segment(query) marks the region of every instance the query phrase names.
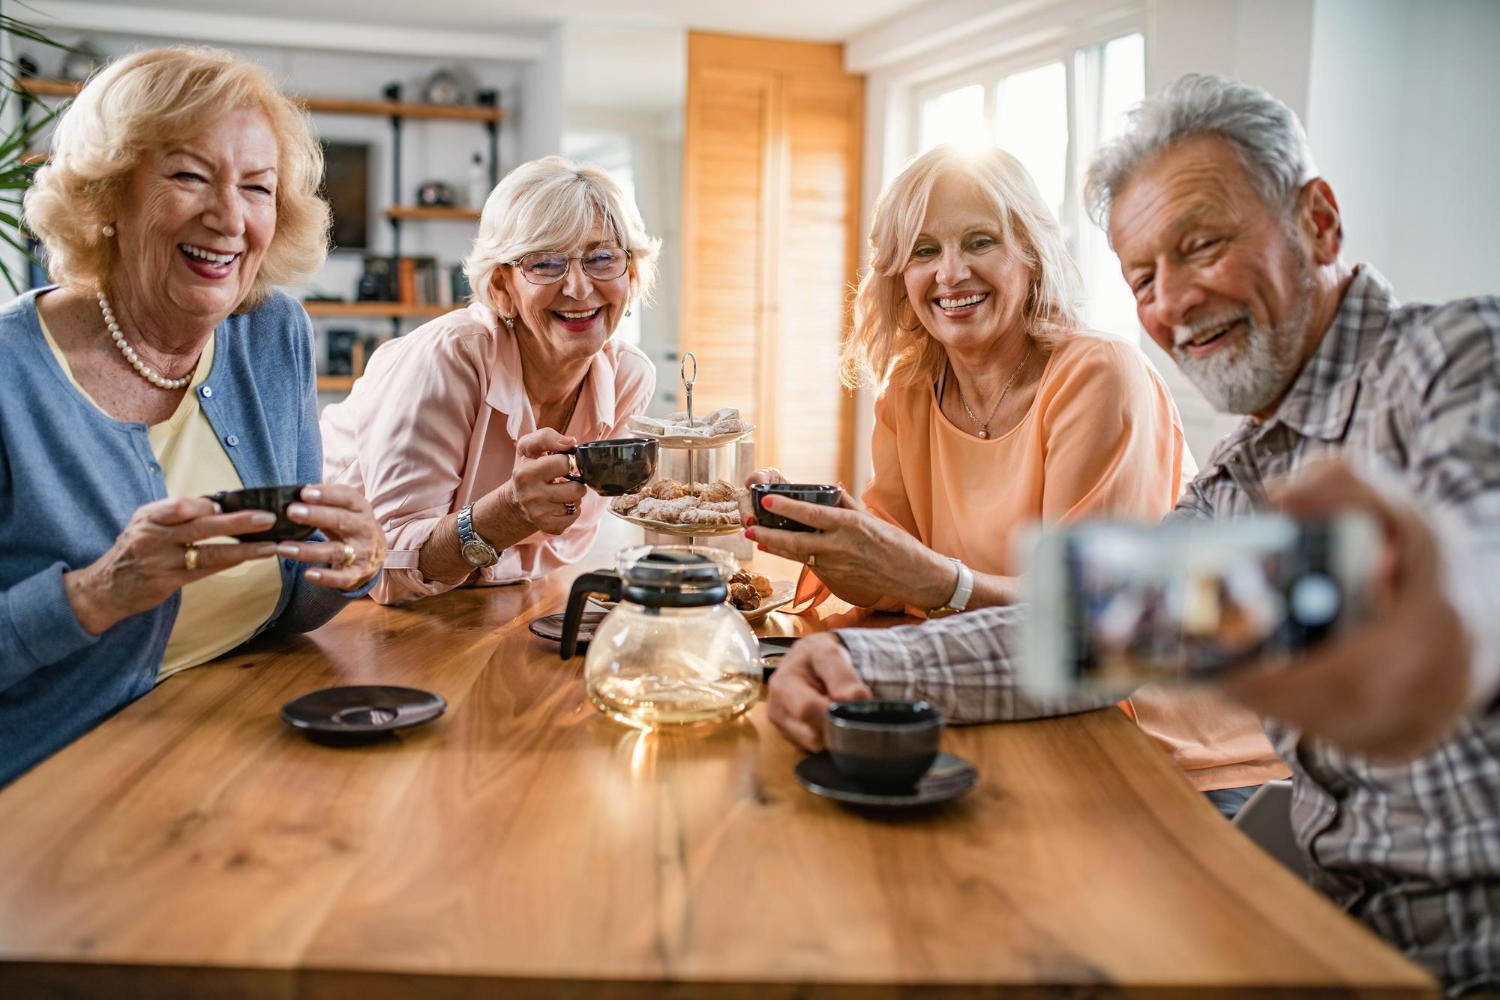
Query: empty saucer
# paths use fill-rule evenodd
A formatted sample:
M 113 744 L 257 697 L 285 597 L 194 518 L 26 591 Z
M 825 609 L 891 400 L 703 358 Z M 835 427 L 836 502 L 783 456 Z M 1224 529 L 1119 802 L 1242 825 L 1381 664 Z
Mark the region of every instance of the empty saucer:
M 759 654 L 763 660 L 765 673 L 768 674 L 776 668 L 780 660 L 800 637 L 790 636 L 769 636 L 758 638 Z
M 441 696 L 417 689 L 394 686 L 367 685 L 334 687 L 308 693 L 288 701 L 281 709 L 281 716 L 288 723 L 319 741 L 345 743 L 369 740 L 397 730 L 425 723 L 443 714 L 448 704 Z
M 805 757 L 795 768 L 796 778 L 802 786 L 815 794 L 851 805 L 883 807 L 907 807 L 929 805 L 954 799 L 971 790 L 978 782 L 977 770 L 968 762 L 951 754 L 939 753 L 931 767 L 913 788 L 890 791 L 873 790 L 855 783 L 835 767 L 827 751 Z
M 528 624 L 529 631 L 541 638 L 561 642 L 565 618 L 564 614 L 555 614 L 536 618 Z M 581 616 L 577 640 L 580 650 L 591 640 L 598 625 L 606 618 L 607 612 L 594 612 L 584 611 Z

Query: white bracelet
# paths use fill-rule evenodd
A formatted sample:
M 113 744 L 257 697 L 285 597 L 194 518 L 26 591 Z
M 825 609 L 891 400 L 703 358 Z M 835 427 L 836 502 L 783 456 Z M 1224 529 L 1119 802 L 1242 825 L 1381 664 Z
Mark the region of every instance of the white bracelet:
M 948 557 L 958 568 L 958 579 L 953 593 L 945 604 L 929 612 L 929 616 L 942 616 L 959 613 L 965 610 L 972 594 L 974 583 L 974 574 L 963 562 L 956 558 Z

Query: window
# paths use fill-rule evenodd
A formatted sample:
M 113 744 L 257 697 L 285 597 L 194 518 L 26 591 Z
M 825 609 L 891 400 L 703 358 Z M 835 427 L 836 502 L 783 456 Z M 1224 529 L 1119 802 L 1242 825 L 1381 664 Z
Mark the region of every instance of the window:
M 966 72 L 915 92 L 918 153 L 942 142 L 999 145 L 1017 157 L 1032 176 L 1042 196 L 1057 217 L 1084 281 L 1086 325 L 1136 340 L 1139 332 L 1133 302 L 1105 236 L 1086 217 L 1082 197 L 1083 174 L 1090 156 L 1124 129 L 1125 112 L 1144 96 L 1145 37 L 1139 31 L 1090 44 L 1055 47 Z

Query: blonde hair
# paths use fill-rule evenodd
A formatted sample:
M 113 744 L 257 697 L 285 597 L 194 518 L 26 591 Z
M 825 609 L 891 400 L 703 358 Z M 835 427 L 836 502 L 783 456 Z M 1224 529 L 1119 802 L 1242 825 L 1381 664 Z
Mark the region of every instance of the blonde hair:
M 902 387 L 939 378 L 946 360 L 944 348 L 918 321 L 907 296 L 903 275 L 919 237 L 932 193 L 941 182 L 972 184 L 993 210 L 1003 243 L 998 252 L 1009 253 L 1032 271 L 1031 291 L 1022 312 L 1028 335 L 1047 348 L 1077 331 L 1081 324 L 1076 305 L 1081 283 L 1058 226 L 1027 171 L 1014 156 L 996 147 L 972 152 L 946 143 L 914 158 L 882 192 L 876 204 L 870 235 L 871 259 L 856 292 L 853 331 L 841 350 L 841 376 L 845 386 L 881 389 L 888 385 Z
M 596 221 L 613 233 L 620 246 L 631 251 L 628 270 L 634 280 L 636 298 L 647 301 L 654 282 L 660 239 L 648 235 L 638 209 L 606 170 L 558 156 L 549 156 L 522 164 L 505 177 L 486 200 L 476 238 L 463 264 L 474 300 L 499 313 L 492 286 L 495 270 L 522 255 L 536 251 L 569 249 L 586 236 Z
M 91 292 L 104 288 L 122 264 L 114 240 L 103 236 L 102 227 L 114 220 L 134 172 L 151 153 L 194 138 L 227 112 L 253 107 L 265 113 L 278 143 L 275 234 L 239 311 L 247 311 L 266 299 L 273 285 L 294 283 L 320 269 L 327 254 L 330 209 L 317 194 L 323 174 L 323 153 L 306 113 L 283 95 L 265 68 L 227 52 L 202 46 L 148 49 L 117 60 L 91 79 L 66 109 L 53 135 L 50 162 L 39 170 L 24 199 L 26 222 L 45 247 L 49 274 L 57 283 Z

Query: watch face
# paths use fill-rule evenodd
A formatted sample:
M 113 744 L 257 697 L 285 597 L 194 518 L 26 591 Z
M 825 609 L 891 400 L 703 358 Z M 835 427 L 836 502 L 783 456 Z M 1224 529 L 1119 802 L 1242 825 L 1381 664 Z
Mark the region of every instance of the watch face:
M 489 565 L 494 560 L 495 554 L 493 549 L 483 542 L 475 540 L 466 543 L 462 546 L 461 553 L 463 557 L 469 564 L 480 567 Z

